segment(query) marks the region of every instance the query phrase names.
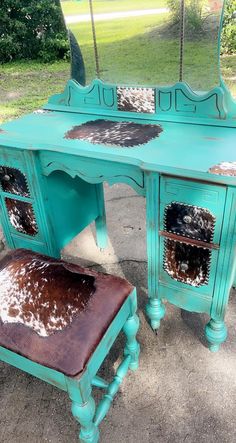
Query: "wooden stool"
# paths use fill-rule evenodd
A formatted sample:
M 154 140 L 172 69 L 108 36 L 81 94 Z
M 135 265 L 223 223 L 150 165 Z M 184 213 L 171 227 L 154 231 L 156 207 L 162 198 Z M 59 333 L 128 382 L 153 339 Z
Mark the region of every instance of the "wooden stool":
M 129 368 L 133 370 L 138 368 L 139 346 L 136 340 L 139 322 L 136 312 L 137 302 L 135 289 L 126 280 L 86 269 L 23 249 L 10 251 L 0 262 L 0 304 L 1 308 L 0 331 L 0 359 L 29 373 L 67 392 L 72 402 L 72 414 L 81 425 L 80 438 L 82 442 L 96 443 L 100 440 L 98 426 L 106 415 L 118 388 Z M 119 367 L 113 380 L 110 384 L 96 374 L 122 328 L 127 338 L 123 360 Z M 105 394 L 97 408 L 91 393 L 93 386 L 105 389 Z

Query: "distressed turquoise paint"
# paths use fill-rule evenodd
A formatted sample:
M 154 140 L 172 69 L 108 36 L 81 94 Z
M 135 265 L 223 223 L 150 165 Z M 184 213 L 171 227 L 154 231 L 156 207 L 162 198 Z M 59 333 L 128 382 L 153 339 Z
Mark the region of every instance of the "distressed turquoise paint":
M 230 125 L 235 126 L 234 118 L 236 113 L 236 105 L 232 99 L 229 92 L 224 85 L 214 88 L 208 92 L 202 93 L 195 92 L 185 83 L 177 83 L 173 86 L 162 86 L 154 87 L 155 91 L 155 112 L 151 117 L 153 120 L 166 121 L 189 122 L 201 124 L 209 124 L 226 126 Z M 118 110 L 116 95 L 116 85 L 108 84 L 96 79 L 89 86 L 83 87 L 73 80 L 69 80 L 64 92 L 51 97 L 48 103 L 44 108 L 50 110 L 58 110 L 68 112 L 86 113 L 95 115 L 98 113 L 104 115 L 112 115 L 116 117 L 130 118 L 134 118 L 134 112 L 122 111 Z M 104 93 L 108 88 L 111 91 L 114 98 L 112 105 L 103 101 Z M 140 113 L 138 118 L 149 119 L 150 115 L 144 113 Z M 129 86 L 130 87 L 136 87 L 136 84 Z
M 235 268 L 235 212 L 234 195 L 236 187 L 236 177 L 209 174 L 209 168 L 223 161 L 236 161 L 235 145 L 236 104 L 221 77 L 221 84 L 210 91 L 201 92 L 193 91 L 185 82 L 165 87 L 154 85 L 155 110 L 153 114 L 119 111 L 118 106 L 116 88 L 121 85 L 107 84 L 95 78 L 90 86 L 83 87 L 73 80 L 69 80 L 63 92 L 50 98 L 44 109 L 52 112 L 34 113 L 3 126 L 0 135 L 0 164 L 18 168 L 27 175 L 31 192 L 30 200 L 19 196 L 16 199 L 32 202 L 40 232 L 34 238 L 18 233 L 10 226 L 4 202 L 5 193 L 0 190 L 1 210 L 1 222 L 9 247 L 25 247 L 59 257 L 61 248 L 86 226 L 94 221 L 96 225 L 98 246 L 104 248 L 107 241 L 103 183 L 126 183 L 147 200 L 147 213 L 148 300 L 147 313 L 153 329 L 157 329 L 165 313 L 162 298 L 184 309 L 195 312 L 204 312 L 210 315 L 210 321 L 206 329 L 206 334 L 211 350 L 216 350 L 226 337 L 224 322 L 224 315 Z M 163 237 L 159 237 L 159 229 L 163 230 L 164 207 L 173 201 L 200 206 L 214 213 L 216 221 L 213 241 L 220 247 L 212 252 L 209 281 L 199 288 L 173 280 L 163 269 Z M 120 148 L 91 143 L 81 140 L 69 140 L 64 136 L 72 127 L 101 118 L 117 121 L 134 121 L 141 124 L 160 124 L 163 130 L 159 137 L 143 145 L 131 148 Z
M 107 390 L 107 394 L 105 394 L 102 400 L 99 404 L 95 415 L 94 421 L 96 425 L 99 425 L 101 422 L 105 417 L 110 408 L 112 402 L 115 396 L 119 389 L 119 387 L 128 371 L 131 359 L 131 355 L 127 355 L 119 366 L 117 370 L 116 376 L 115 376 L 113 381 L 110 384 Z
M 227 329 L 224 323 L 224 318 L 230 290 L 235 272 L 236 232 L 236 189 L 232 187 L 221 187 L 210 184 L 179 180 L 173 177 L 162 177 L 160 189 L 158 185 L 158 176 L 156 175 L 151 195 L 156 197 L 148 202 L 148 211 L 152 210 L 154 222 L 149 212 L 148 219 L 153 221 L 148 234 L 156 236 L 148 245 L 151 255 L 150 260 L 152 267 L 149 273 L 151 279 L 155 272 L 154 282 L 155 286 L 154 295 L 154 301 L 164 298 L 179 307 L 194 312 L 207 312 L 211 318 L 205 329 L 206 337 L 209 343 L 210 350 L 214 352 L 218 350 L 221 343 L 227 338 Z M 207 283 L 199 287 L 192 287 L 187 284 L 172 279 L 163 268 L 164 253 L 163 244 L 163 237 L 158 237 L 158 220 L 160 216 L 160 227 L 163 231 L 164 206 L 174 201 L 194 205 L 209 209 L 216 219 L 213 241 L 219 244 L 219 249 L 212 251 L 209 279 Z M 150 300 L 147 311 L 152 323 L 155 311 Z M 147 193 L 149 188 L 150 177 L 147 177 Z M 149 286 L 150 290 L 154 283 L 150 282 Z M 160 255 L 157 257 L 157 249 Z
M 32 197 L 28 200 L 33 202 L 36 218 L 40 228 L 39 235 L 33 238 L 14 232 L 7 219 L 6 208 L 2 203 L 2 224 L 10 247 L 26 247 L 58 256 L 61 248 L 86 226 L 96 220 L 98 246 L 103 248 L 106 243 L 105 213 L 102 183 L 106 181 L 111 184 L 121 182 L 129 184 L 141 195 L 145 195 L 147 200 L 147 231 L 148 283 L 149 301 L 146 309 L 153 329 L 157 329 L 165 313 L 162 298 L 190 311 L 211 313 L 215 294 L 221 283 L 218 277 L 218 261 L 223 253 L 228 257 L 229 251 L 223 240 L 229 229 L 225 220 L 231 220 L 234 211 L 227 211 L 229 194 L 229 189 L 235 189 L 236 178 L 211 174 L 207 170 L 219 161 L 235 161 L 235 128 L 220 126 L 165 122 L 161 123 L 163 131 L 157 139 L 136 148 L 114 148 L 82 141 L 65 139 L 64 135 L 72 126 L 101 116 L 63 112 L 54 112 L 47 114 L 33 114 L 5 125 L 5 133 L 0 134 L 1 144 L 5 146 L 0 153 L 4 165 L 15 165 L 16 158 L 18 167 L 27 174 Z M 203 207 L 211 211 L 216 216 L 216 222 L 213 241 L 220 245 L 220 251 L 212 251 L 209 283 L 201 288 L 188 287 L 180 282 L 175 282 L 163 270 L 163 239 L 159 237 L 159 229 L 163 229 L 163 220 L 164 206 L 172 201 L 178 201 Z M 24 131 L 26 125 L 32 127 L 33 136 Z M 228 282 L 230 277 L 228 267 L 223 278 Z M 149 120 L 140 119 L 140 123 L 147 122 L 153 123 L 149 115 Z M 228 285 L 223 298 L 228 301 Z M 116 121 L 122 119 L 112 115 L 110 118 Z M 27 202 L 27 198 L 16 197 Z M 1 199 L 6 195 L 1 191 Z M 231 260 L 231 268 L 235 264 Z
M 96 191 L 96 185 L 90 184 L 82 180 L 77 175 L 73 178 L 61 171 L 55 171 L 45 178 L 45 186 L 47 190 L 47 194 L 50 207 L 49 210 L 49 214 L 51 214 L 51 223 L 53 232 L 53 236 L 60 251 L 65 245 L 88 225 L 95 220 L 96 220 L 100 213 L 100 209 L 98 205 L 100 201 Z M 87 206 L 87 202 L 89 202 L 89 207 Z
M 101 184 L 97 184 L 95 190 L 96 190 L 96 194 L 98 210 L 98 215 L 96 219 L 95 220 L 96 229 L 97 241 L 97 246 L 101 249 L 105 249 L 107 245 L 108 240 L 107 237 L 106 216 L 105 207 L 104 196 L 103 185 Z
M 73 238 L 92 222 L 95 221 L 101 245 L 105 246 L 106 242 L 105 211 L 103 201 L 102 184 L 89 183 L 80 179 L 79 175 L 75 174 L 71 176 L 56 168 L 50 175 L 44 176 L 42 170 L 40 159 L 37 153 L 30 151 L 24 151 L 21 164 L 21 155 L 19 155 L 17 165 L 18 169 L 25 173 L 30 191 L 30 198 L 1 191 L 1 221 L 4 231 L 5 236 L 9 246 L 13 248 L 22 247 L 31 249 L 57 257 L 60 257 L 60 250 Z M 5 197 L 10 197 L 14 199 L 32 204 L 38 228 L 38 233 L 33 237 L 29 235 L 20 233 L 13 227 L 9 220 L 5 203 Z M 3 155 L 0 151 L 0 164 L 4 166 L 13 166 L 13 161 L 5 160 L 5 149 Z
M 139 182 L 135 186 L 139 186 L 143 171 L 149 171 L 218 183 L 236 185 L 236 178 L 209 174 L 209 168 L 222 161 L 234 161 L 235 128 L 209 125 L 204 125 L 170 122 L 160 122 L 163 131 L 158 138 L 154 139 L 143 145 L 131 148 L 120 148 L 98 144 L 93 144 L 87 141 L 79 140 L 70 140 L 65 138 L 65 133 L 74 126 L 93 120 L 100 119 L 101 115 L 64 112 L 54 112 L 49 114 L 31 114 L 3 125 L 4 132 L 0 134 L 0 146 L 4 145 L 9 154 L 13 145 L 20 150 L 24 149 L 44 157 L 44 169 L 48 163 L 49 172 L 54 157 L 56 162 L 60 154 L 60 164 L 57 165 L 59 170 L 65 167 L 60 165 L 65 163 L 67 169 L 73 172 L 77 170 L 81 178 L 92 183 L 101 181 L 122 182 L 124 177 L 129 177 L 129 184 L 135 183 L 138 175 Z M 154 123 L 150 114 L 148 120 L 140 119 L 138 115 L 133 115 L 132 119 L 136 118 L 139 123 Z M 127 120 L 127 118 L 115 117 L 111 114 L 110 119 L 117 121 Z M 32 127 L 32 132 L 26 132 L 26 127 Z M 67 159 L 71 156 L 71 160 Z
M 158 329 L 160 325 L 160 320 L 165 316 L 165 308 L 161 300 L 158 288 L 158 284 L 159 254 L 159 237 L 158 233 L 159 229 L 159 218 L 158 214 L 159 200 L 159 183 L 160 179 L 159 174 L 149 173 L 146 176 L 147 201 L 146 205 L 147 217 L 147 244 L 148 266 L 148 293 L 149 299 L 146 307 L 146 311 L 151 323 L 151 325 L 154 330 Z
M 136 290 L 133 290 L 125 302 L 101 340 L 98 346 L 92 355 L 83 373 L 76 377 L 69 377 L 59 372 L 38 364 L 7 349 L 0 347 L 0 360 L 12 365 L 32 375 L 53 385 L 58 388 L 67 392 L 72 403 L 71 409 L 74 417 L 80 426 L 80 442 L 98 443 L 99 439 L 99 431 L 98 427 L 107 414 L 122 381 L 129 369 L 134 370 L 138 369 L 139 349 L 139 345 L 136 339 L 136 335 L 139 327 L 139 322 L 136 314 L 137 300 Z M 104 360 L 122 328 L 127 338 L 123 360 L 117 370 L 113 380 L 109 383 L 96 376 L 97 372 Z M 97 409 L 92 394 L 92 386 L 98 386 L 105 390 L 104 395 Z
M 43 174 L 47 176 L 54 171 L 63 171 L 70 175 L 73 178 L 77 176 L 88 183 L 97 184 L 105 181 L 112 185 L 118 181 L 129 185 L 135 189 L 138 194 L 143 195 L 145 194 L 144 187 L 144 175 L 139 167 L 123 163 L 119 163 L 116 169 L 113 161 L 100 160 L 96 158 L 93 159 L 86 156 L 81 156 L 78 159 L 78 155 L 66 155 L 63 153 L 50 152 L 42 150 L 39 155 Z

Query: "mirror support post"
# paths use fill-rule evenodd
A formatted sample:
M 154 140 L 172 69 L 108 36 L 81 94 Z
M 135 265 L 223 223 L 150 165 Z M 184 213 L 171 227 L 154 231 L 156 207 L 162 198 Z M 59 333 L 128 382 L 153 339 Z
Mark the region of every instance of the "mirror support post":
M 93 9 L 93 4 L 92 0 L 89 0 L 90 13 L 91 19 L 92 30 L 93 38 L 93 42 L 95 59 L 96 71 L 97 78 L 100 78 L 100 73 L 99 60 L 97 44 L 96 33 L 94 16 Z
M 180 54 L 179 69 L 180 67 L 179 74 L 179 81 L 182 82 L 183 80 L 183 73 L 184 45 L 185 27 L 185 0 L 180 0 L 181 2 L 180 21 Z
M 226 9 L 226 5 L 227 1 L 225 0 L 223 2 L 222 9 L 220 25 L 218 36 L 218 70 L 220 78 L 221 84 L 221 86 L 224 85 L 225 88 L 225 82 L 224 82 L 221 70 L 221 41 L 223 29 L 224 23 L 224 16 Z

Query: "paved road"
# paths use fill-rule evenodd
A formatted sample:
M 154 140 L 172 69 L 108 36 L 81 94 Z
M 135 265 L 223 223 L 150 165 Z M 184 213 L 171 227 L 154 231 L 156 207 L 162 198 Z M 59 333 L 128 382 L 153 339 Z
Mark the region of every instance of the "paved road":
M 96 21 L 114 20 L 116 19 L 134 17 L 138 17 L 146 15 L 156 15 L 165 13 L 169 12 L 169 8 L 161 8 L 157 9 L 139 10 L 130 11 L 106 13 L 94 14 L 94 17 Z M 80 14 L 82 15 L 78 15 L 66 16 L 65 19 L 67 24 L 72 24 L 77 23 L 86 22 L 90 21 L 90 14 Z

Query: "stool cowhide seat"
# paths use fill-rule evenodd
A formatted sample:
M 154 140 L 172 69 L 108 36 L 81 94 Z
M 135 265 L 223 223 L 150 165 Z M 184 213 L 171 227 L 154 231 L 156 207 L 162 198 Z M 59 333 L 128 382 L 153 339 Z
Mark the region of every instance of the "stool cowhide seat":
M 138 368 L 139 346 L 135 338 L 140 323 L 136 314 L 137 305 L 135 288 L 125 280 L 121 278 L 95 272 L 61 260 L 57 260 L 28 250 L 18 249 L 8 253 L 0 262 L 0 359 L 29 373 L 67 392 L 72 402 L 72 414 L 81 425 L 80 438 L 82 442 L 95 443 L 99 440 L 98 426 L 105 416 L 118 389 L 129 368 L 133 370 Z M 111 384 L 96 375 L 99 368 L 104 360 L 121 329 L 123 329 L 127 339 L 123 359 Z M 105 394 L 97 408 L 91 394 L 93 385 L 105 389 Z

